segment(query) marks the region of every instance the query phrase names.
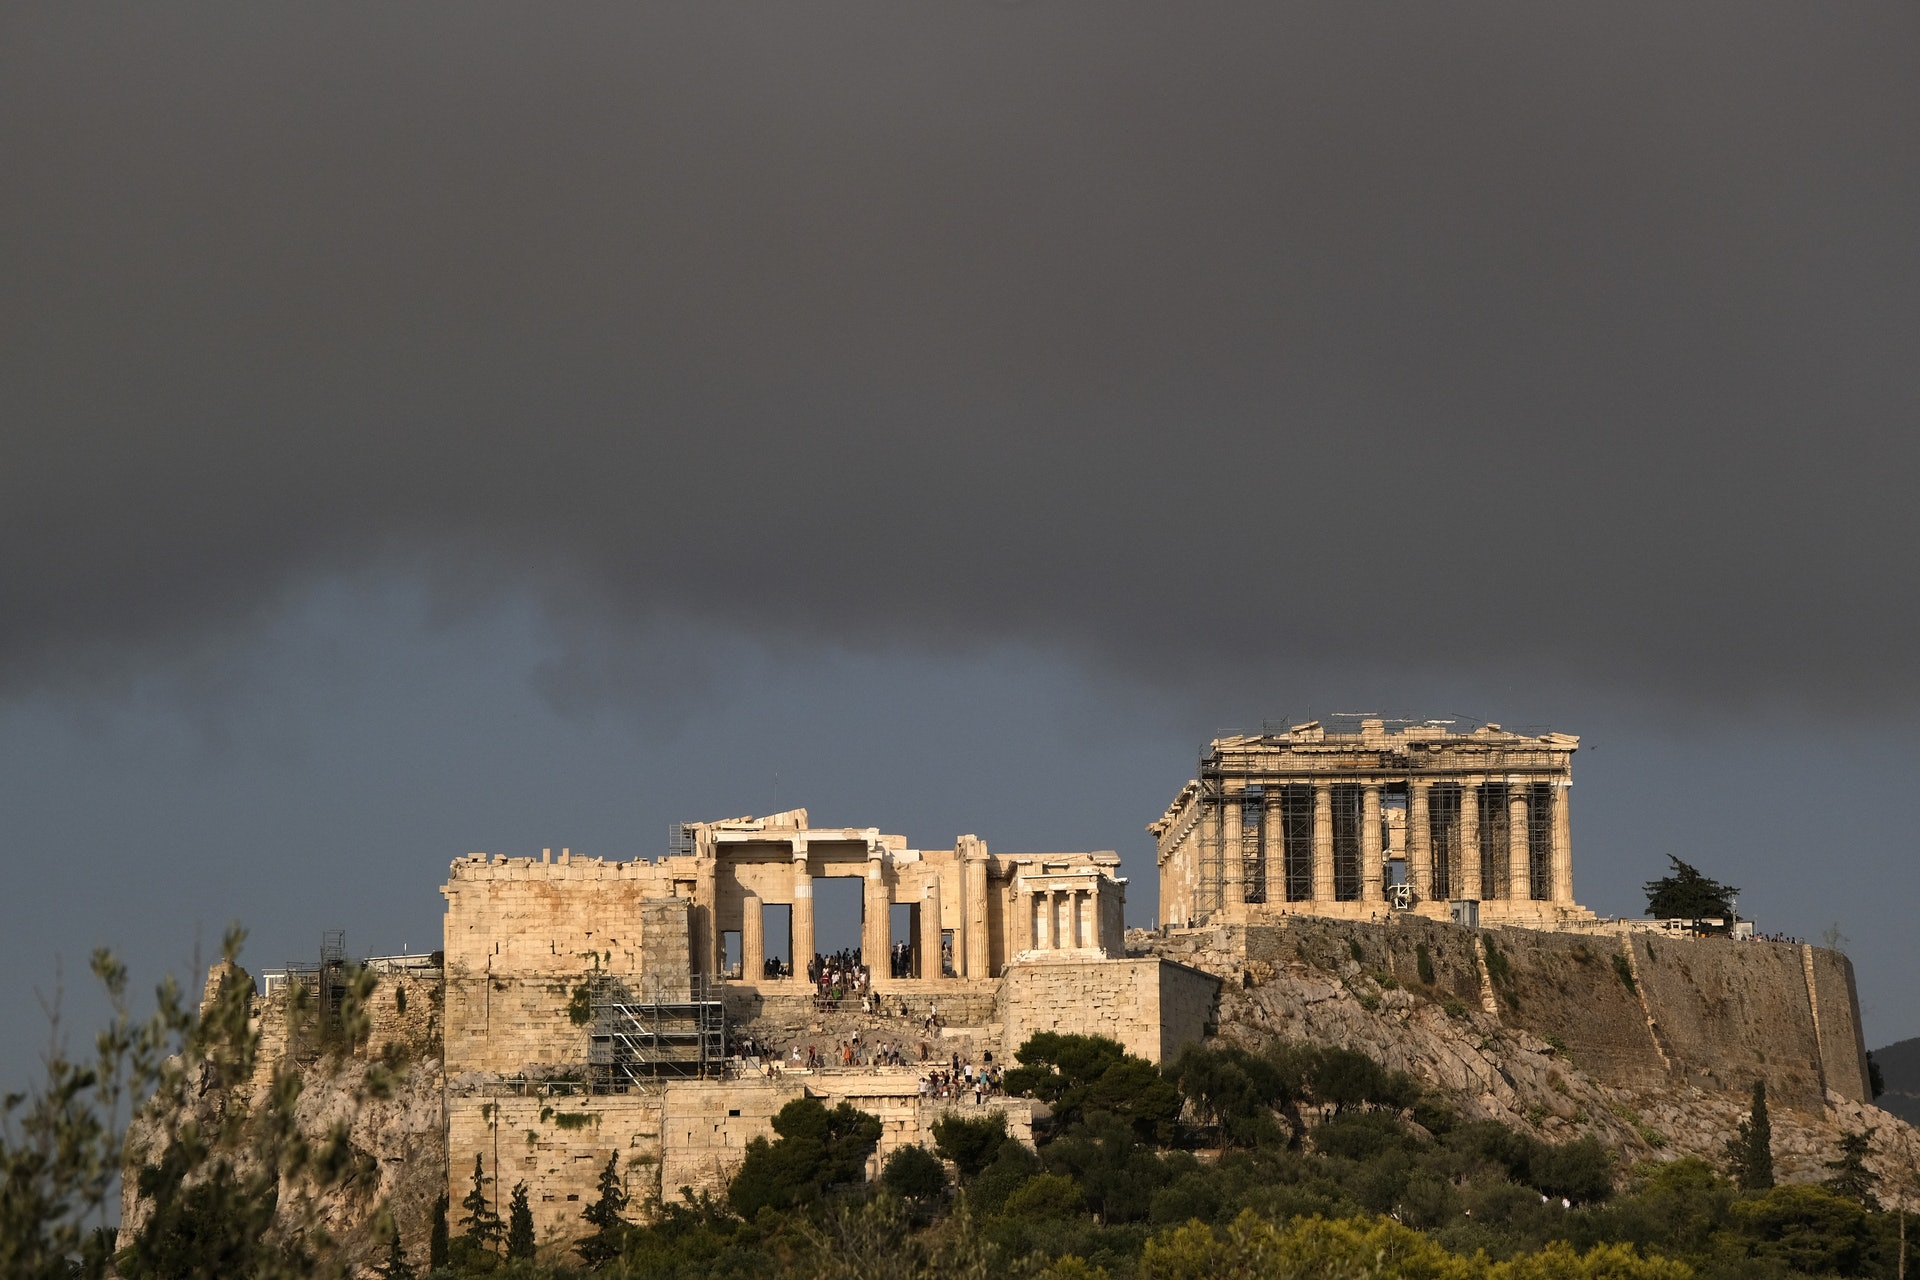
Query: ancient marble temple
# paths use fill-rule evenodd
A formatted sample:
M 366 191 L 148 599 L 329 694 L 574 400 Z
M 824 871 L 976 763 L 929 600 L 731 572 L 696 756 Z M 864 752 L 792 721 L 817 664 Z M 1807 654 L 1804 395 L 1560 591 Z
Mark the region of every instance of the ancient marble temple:
M 1286 912 L 1367 919 L 1402 911 L 1475 923 L 1545 926 L 1592 917 L 1573 897 L 1569 794 L 1576 737 L 1564 734 L 1522 735 L 1488 724 L 1461 734 L 1435 722 L 1399 724 L 1368 718 L 1352 733 L 1329 732 L 1316 720 L 1281 732 L 1213 740 L 1201 758 L 1198 772 L 1149 830 L 1157 840 L 1161 923 L 1172 926 L 1246 922 Z

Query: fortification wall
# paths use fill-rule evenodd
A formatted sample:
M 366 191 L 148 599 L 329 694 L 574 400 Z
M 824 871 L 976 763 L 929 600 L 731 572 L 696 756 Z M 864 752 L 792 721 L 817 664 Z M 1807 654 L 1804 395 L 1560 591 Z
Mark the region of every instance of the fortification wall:
M 657 1197 L 665 1094 L 661 1092 L 603 1096 L 450 1096 L 447 1101 L 447 1187 L 453 1231 L 459 1233 L 460 1204 L 472 1189 L 476 1155 L 482 1160 L 489 1194 L 502 1221 L 507 1219 L 514 1185 L 527 1183 L 537 1242 L 568 1241 L 587 1232 L 580 1212 L 597 1198 L 597 1182 L 610 1157 L 620 1155 L 617 1173 L 637 1207 Z
M 569 1004 L 594 973 L 585 969 L 534 976 L 492 975 L 450 961 L 446 973 L 446 1058 L 448 1075 L 454 1078 L 473 1072 L 507 1075 L 546 1075 L 584 1065 L 587 1056 L 588 1028 L 574 1021 Z
M 1010 965 L 1002 981 L 998 1019 L 1003 1028 L 1002 1041 L 1010 1052 L 1038 1031 L 1105 1036 L 1119 1041 L 1131 1053 L 1159 1063 L 1177 1054 L 1182 1045 L 1203 1038 L 1219 983 L 1212 975 L 1155 957 L 1120 960 L 1052 960 Z
M 774 1139 L 773 1118 L 786 1103 L 808 1095 L 830 1108 L 844 1101 L 882 1121 L 882 1136 L 869 1167 L 871 1177 L 896 1147 L 916 1143 L 933 1148 L 932 1124 L 948 1111 L 1002 1110 L 1011 1134 L 1031 1146 L 1031 1104 L 1023 1099 L 998 1099 L 979 1109 L 970 1102 L 937 1102 L 920 1098 L 917 1072 L 894 1068 L 793 1074 L 769 1080 L 673 1081 L 626 1095 L 454 1096 L 447 1101 L 448 1194 L 457 1228 L 458 1206 L 472 1189 L 476 1155 L 481 1159 L 496 1211 L 505 1220 L 515 1184 L 527 1183 L 537 1240 L 542 1246 L 573 1240 L 587 1232 L 580 1213 L 598 1197 L 598 1180 L 612 1155 L 620 1155 L 616 1171 L 631 1202 L 630 1217 L 649 1218 L 664 1199 L 677 1199 L 683 1190 L 722 1197 L 754 1138 Z
M 556 862 L 475 854 L 452 864 L 442 892 L 448 903 L 443 923 L 446 963 L 476 970 L 492 969 L 526 974 L 563 973 L 595 967 L 617 975 L 639 975 L 643 970 L 644 898 L 672 898 L 678 879 L 690 894 L 692 872 L 673 865 L 690 859 L 616 862 L 568 857 Z

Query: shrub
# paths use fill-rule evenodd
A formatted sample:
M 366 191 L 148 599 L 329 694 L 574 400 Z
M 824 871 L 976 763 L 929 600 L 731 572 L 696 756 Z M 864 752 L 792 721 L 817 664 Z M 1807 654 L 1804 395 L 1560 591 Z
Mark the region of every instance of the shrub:
M 1058 1174 L 1041 1173 L 1027 1179 L 1007 1197 L 1002 1211 L 1005 1216 L 1026 1218 L 1053 1219 L 1077 1216 L 1084 1210 L 1084 1202 L 1080 1186 L 1070 1177 Z
M 1420 980 L 1423 984 L 1430 986 L 1434 984 L 1436 977 L 1429 948 L 1425 942 L 1419 942 L 1415 947 L 1417 973 Z
M 1624 955 L 1616 953 L 1611 957 L 1612 965 L 1617 977 L 1630 993 L 1637 993 L 1637 984 L 1633 975 L 1632 967 Z

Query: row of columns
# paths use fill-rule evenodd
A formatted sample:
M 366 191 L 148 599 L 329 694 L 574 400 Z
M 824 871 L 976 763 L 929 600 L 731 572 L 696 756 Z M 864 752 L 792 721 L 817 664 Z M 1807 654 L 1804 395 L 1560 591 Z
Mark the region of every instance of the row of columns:
M 954 962 L 957 976 L 986 974 L 990 968 L 987 916 L 988 871 L 985 848 L 973 837 L 963 837 L 961 852 L 962 909 L 957 922 Z M 884 847 L 870 849 L 863 877 L 862 953 L 866 963 L 885 978 L 891 942 L 889 911 L 893 903 L 886 881 Z M 793 960 L 796 975 L 802 975 L 816 951 L 812 877 L 805 838 L 795 836 L 792 847 L 792 890 L 791 921 Z M 937 876 L 927 880 L 919 907 L 919 945 L 924 977 L 944 976 L 942 962 L 944 922 L 942 894 Z M 758 982 L 765 963 L 763 900 L 749 891 L 743 896 L 741 942 L 743 978 Z
M 1015 895 L 1018 906 L 1016 921 L 1017 935 L 1015 949 L 1019 951 L 1060 951 L 1098 947 L 1099 929 L 1099 899 L 1096 891 L 1066 888 L 1035 888 Z
M 1448 897 L 1480 900 L 1489 896 L 1488 888 L 1505 889 L 1493 895 L 1517 900 L 1532 900 L 1528 789 L 1532 778 L 1509 784 L 1505 886 L 1484 886 L 1480 854 L 1478 790 L 1482 782 L 1461 783 L 1460 837 L 1461 853 L 1459 882 L 1449 886 Z M 1384 900 L 1381 830 L 1382 784 L 1362 784 L 1359 830 L 1359 902 L 1379 903 Z M 1433 860 L 1430 820 L 1431 780 L 1413 780 L 1408 787 L 1407 828 L 1408 873 L 1416 895 L 1424 899 L 1431 897 Z M 1332 812 L 1332 782 L 1314 782 L 1312 837 L 1312 900 L 1337 901 Z M 1549 902 L 1573 902 L 1568 783 L 1558 780 L 1551 783 Z M 1245 861 L 1241 854 L 1243 840 L 1242 793 L 1226 792 L 1218 819 L 1218 835 L 1223 849 L 1226 901 L 1245 902 Z M 1266 902 L 1287 902 L 1283 823 L 1280 804 L 1263 805 L 1263 834 L 1267 857 Z

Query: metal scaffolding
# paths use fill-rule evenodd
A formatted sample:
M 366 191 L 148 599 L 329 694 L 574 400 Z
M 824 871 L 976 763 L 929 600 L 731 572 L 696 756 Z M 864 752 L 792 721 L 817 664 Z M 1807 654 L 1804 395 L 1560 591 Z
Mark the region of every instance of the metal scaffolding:
M 590 1090 L 596 1093 L 623 1093 L 662 1077 L 705 1077 L 725 1075 L 728 1058 L 725 1009 L 704 978 L 697 978 L 686 999 L 637 998 L 618 980 L 602 979 L 593 989 L 588 1061 Z

